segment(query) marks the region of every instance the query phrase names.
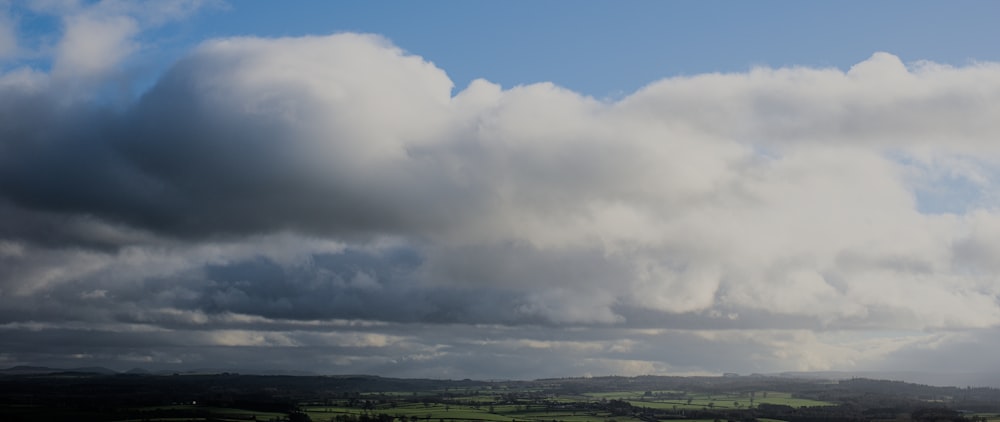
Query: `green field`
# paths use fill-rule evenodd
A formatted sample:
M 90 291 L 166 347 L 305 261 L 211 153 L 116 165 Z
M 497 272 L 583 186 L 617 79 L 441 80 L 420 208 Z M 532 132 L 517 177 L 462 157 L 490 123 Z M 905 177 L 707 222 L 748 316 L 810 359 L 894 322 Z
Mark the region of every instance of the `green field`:
M 605 422 L 611 419 L 621 422 L 638 421 L 630 417 L 613 417 L 609 414 L 601 412 L 594 412 L 555 410 L 547 411 L 540 405 L 493 405 L 491 413 L 489 404 L 477 407 L 462 405 L 448 405 L 437 403 L 424 404 L 420 403 L 402 403 L 394 406 L 380 405 L 371 410 L 355 408 L 324 406 L 309 406 L 302 409 L 314 421 L 328 421 L 340 414 L 360 415 L 365 413 L 372 414 L 384 413 L 399 419 L 407 419 L 421 421 L 455 421 L 538 422 L 562 421 L 567 422 Z
M 449 396 L 455 403 L 441 403 L 434 400 L 423 401 L 424 394 L 368 396 L 383 401 L 368 409 L 347 406 L 347 401 L 337 401 L 325 406 L 313 405 L 302 408 L 314 421 L 329 421 L 340 415 L 369 415 L 386 414 L 398 420 L 425 421 L 549 422 L 553 421 L 572 422 L 605 422 L 612 420 L 619 422 L 634 422 L 639 420 L 629 416 L 615 416 L 605 412 L 597 412 L 585 409 L 586 403 L 596 403 L 611 400 L 624 400 L 634 407 L 677 411 L 715 409 L 723 410 L 746 409 L 751 406 L 750 393 L 689 393 L 663 390 L 647 393 L 643 391 L 620 391 L 587 393 L 581 396 L 547 396 L 543 399 L 549 403 L 550 408 L 543 404 L 525 399 L 517 399 L 517 404 L 495 404 L 502 400 L 501 394 L 481 394 L 462 396 L 456 391 L 448 392 Z M 828 406 L 832 403 L 796 398 L 787 392 L 761 391 L 754 394 L 753 406 L 763 403 L 786 405 L 794 407 L 811 406 Z M 570 410 L 562 408 L 561 404 L 580 403 Z M 657 398 L 657 395 L 671 395 L 684 398 Z M 387 401 L 385 397 L 397 397 L 397 400 Z
M 613 409 L 606 406 L 616 400 L 626 402 L 641 413 L 643 408 L 660 410 L 670 414 L 693 410 L 738 410 L 751 408 L 749 393 L 686 393 L 679 391 L 621 391 L 586 393 L 579 395 L 561 395 L 530 392 L 484 393 L 480 390 L 470 390 L 463 396 L 464 390 L 451 390 L 446 392 L 440 391 L 374 393 L 357 395 L 352 398 L 327 399 L 323 405 L 314 402 L 301 404 L 300 410 L 316 422 L 327 422 L 346 415 L 373 418 L 378 415 L 387 415 L 400 422 L 457 422 L 462 421 L 505 422 L 639 422 L 639 413 L 617 414 L 610 413 Z M 291 414 L 189 404 L 142 407 L 116 410 L 116 417 L 102 419 L 115 422 L 140 421 L 187 421 L 212 420 L 232 422 L 254 420 L 258 421 L 287 420 Z M 28 415 L 46 416 L 61 419 L 91 420 L 96 415 L 83 411 L 66 411 L 58 409 L 44 409 L 31 406 L 0 406 L 0 419 L 24 419 Z M 754 394 L 753 406 L 765 403 L 792 406 L 828 406 L 832 403 L 797 398 L 788 393 L 772 391 L 759 391 Z M 1000 422 L 1000 416 L 993 414 L 982 414 L 990 422 Z
M 676 409 L 680 410 L 709 408 L 728 409 L 740 409 L 758 405 L 763 403 L 796 407 L 830 406 L 834 403 L 792 397 L 790 393 L 774 392 L 764 392 L 756 392 L 752 405 L 748 393 L 746 394 L 687 394 L 684 399 L 657 399 L 653 396 L 643 396 L 643 392 L 625 392 L 593 393 L 589 395 L 606 399 L 619 399 L 628 401 L 632 405 L 638 407 L 645 407 L 655 409 Z
M 355 415 L 384 413 L 400 419 L 405 418 L 411 419 L 415 417 L 419 420 L 475 420 L 508 422 L 512 419 L 508 416 L 489 413 L 486 408 L 476 409 L 470 406 L 448 405 L 437 403 L 431 403 L 426 406 L 420 403 L 403 403 L 395 406 L 381 405 L 371 410 L 355 408 L 324 406 L 309 406 L 302 409 L 314 421 L 327 421 L 339 414 L 348 414 Z
M 791 393 L 775 392 L 768 392 L 767 397 L 762 397 L 759 393 L 755 399 L 755 403 L 764 403 L 780 405 L 786 405 L 794 407 L 828 406 L 834 405 L 834 403 L 798 398 L 792 397 Z
M 399 380 L 270 377 L 221 375 L 202 377 L 116 377 L 85 379 L 10 378 L 0 405 L 0 421 L 63 420 L 106 422 L 179 421 L 410 422 L 668 422 L 707 419 L 749 420 L 756 418 L 766 422 L 802 417 L 832 420 L 863 420 L 872 408 L 889 419 L 910 415 L 958 418 L 960 414 L 969 422 L 1000 422 L 1000 393 L 993 389 L 920 386 L 880 380 L 851 380 L 835 384 L 795 382 L 771 379 L 753 380 L 655 378 L 651 377 L 553 380 L 500 382 L 440 381 L 415 380 L 412 390 L 404 390 L 408 382 Z M 886 412 L 881 406 L 902 396 L 913 404 Z M 831 397 L 830 403 L 802 397 Z M 892 393 L 872 393 L 874 386 Z M 845 401 L 862 404 L 858 406 L 837 405 Z M 172 392 L 168 394 L 150 395 L 149 391 Z M 361 388 L 352 389 L 350 382 L 357 382 Z M 850 393 L 852 388 L 865 394 Z

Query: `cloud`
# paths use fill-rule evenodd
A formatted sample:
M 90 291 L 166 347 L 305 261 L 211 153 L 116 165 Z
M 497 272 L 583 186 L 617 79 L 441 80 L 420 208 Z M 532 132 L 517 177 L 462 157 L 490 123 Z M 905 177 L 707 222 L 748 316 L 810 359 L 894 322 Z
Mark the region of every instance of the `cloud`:
M 0 7 L 0 60 L 8 60 L 9 67 L 22 70 L 40 65 L 50 69 L 44 77 L 46 83 L 51 83 L 63 102 L 78 95 L 85 100 L 98 93 L 104 96 L 128 97 L 127 93 L 119 93 L 143 77 L 128 60 L 138 52 L 150 47 L 144 34 L 165 24 L 185 18 L 201 9 L 224 7 L 222 2 L 210 0 L 127 1 L 103 0 L 94 2 L 34 0 L 12 5 L 5 2 Z M 34 25 L 45 27 L 50 19 L 59 23 L 57 36 L 34 29 L 19 32 L 16 17 L 28 16 Z
M 963 67 L 954 67 L 927 62 L 918 62 L 908 67 L 897 57 L 887 53 L 878 53 L 844 73 L 837 69 L 785 68 L 757 68 L 742 74 L 706 74 L 683 78 L 672 78 L 651 84 L 622 102 L 637 111 L 679 125 L 693 127 L 697 131 L 765 146 L 787 145 L 791 143 L 816 143 L 860 145 L 865 147 L 946 150 L 940 152 L 988 154 L 995 160 L 996 149 L 987 136 L 997 130 L 997 124 L 987 114 L 996 110 L 994 81 L 998 64 L 981 63 Z
M 928 341 L 940 330 L 989 330 L 1000 324 L 999 287 L 993 280 L 997 252 L 994 186 L 1000 66 L 986 62 L 957 68 L 922 62 L 907 64 L 885 52 L 847 69 L 780 68 L 663 79 L 617 101 L 601 101 L 546 83 L 505 88 L 480 79 L 456 91 L 445 71 L 375 35 L 340 34 L 294 38 L 232 38 L 207 41 L 182 58 L 139 98 L 123 107 L 106 104 L 98 87 L 93 98 L 62 98 L 43 72 L 19 70 L 0 74 L 0 312 L 10 331 L 31 332 L 36 349 L 48 348 L 50 330 L 73 337 L 78 320 L 103 326 L 108 349 L 86 352 L 113 359 L 115 345 L 138 341 L 122 355 L 169 361 L 213 361 L 241 346 L 288 350 L 341 345 L 330 364 L 415 376 L 437 370 L 500 376 L 474 367 L 490 356 L 510 357 L 521 351 L 570 353 L 587 368 L 617 373 L 725 371 L 730 364 L 753 370 L 819 369 L 870 364 Z M 67 29 L 52 72 L 76 79 L 120 67 L 148 18 L 102 1 L 100 12 L 66 12 Z M 969 181 L 963 207 L 933 207 L 934 194 L 956 180 Z M 328 320 L 374 323 L 325 338 L 307 325 Z M 204 348 L 179 349 L 175 337 L 192 334 Z M 547 372 L 558 377 L 585 370 L 565 363 Z M 703 352 L 720 347 L 753 351 L 749 353 Z M 156 343 L 176 348 L 152 358 Z M 33 331 L 20 323 L 53 324 Z M 154 327 L 136 334 L 119 327 Z M 667 359 L 652 351 L 677 348 Z M 649 337 L 636 330 L 668 330 Z M 868 332 L 888 333 L 870 341 Z
M 16 21 L 10 17 L 7 11 L 7 5 L 0 3 L 0 61 L 15 56 L 18 50 L 18 43 L 16 29 Z
M 58 44 L 54 67 L 55 75 L 68 74 L 78 77 L 89 75 L 99 75 L 115 67 L 137 47 L 131 40 L 138 31 L 138 24 L 134 19 L 124 16 L 104 17 L 82 16 L 73 16 L 66 19 L 64 40 Z

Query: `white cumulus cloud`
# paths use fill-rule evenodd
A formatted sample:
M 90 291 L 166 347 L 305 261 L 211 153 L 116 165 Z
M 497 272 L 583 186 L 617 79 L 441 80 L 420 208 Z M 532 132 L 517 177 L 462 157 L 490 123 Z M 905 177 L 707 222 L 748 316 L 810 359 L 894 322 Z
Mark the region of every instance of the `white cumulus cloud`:
M 1000 158 L 995 141 L 1000 134 L 1000 64 L 982 63 L 955 68 L 878 53 L 847 70 L 794 67 L 663 79 L 617 101 L 602 101 L 547 83 L 505 88 L 481 79 L 456 90 L 445 71 L 375 35 L 341 34 L 292 38 L 232 38 L 207 41 L 175 64 L 150 90 L 123 110 L 110 112 L 89 102 L 65 103 L 27 74 L 10 72 L 0 81 L 0 177 L 0 246 L 0 296 L 13 310 L 36 303 L 51 320 L 124 321 L 183 329 L 189 322 L 149 310 L 175 309 L 181 315 L 203 315 L 202 325 L 220 326 L 210 341 L 227 345 L 295 347 L 334 340 L 282 334 L 264 326 L 277 321 L 361 320 L 401 323 L 544 327 L 571 337 L 562 340 L 511 338 L 413 345 L 383 326 L 340 338 L 348 348 L 364 344 L 415 356 L 410 360 L 381 356 L 376 362 L 463 361 L 461 347 L 492 343 L 539 351 L 601 344 L 593 367 L 626 372 L 720 370 L 729 355 L 705 357 L 679 351 L 675 363 L 648 355 L 656 340 L 573 338 L 571 327 L 587 330 L 672 328 L 671 337 L 719 346 L 733 329 L 753 329 L 731 341 L 756 348 L 743 367 L 775 368 L 781 360 L 807 370 L 872 363 L 933 337 L 886 336 L 885 342 L 865 340 L 867 331 L 988 330 L 1000 324 L 1000 281 L 994 276 L 1000 245 L 998 214 L 991 192 Z M 83 14 L 68 18 L 54 73 L 71 68 L 91 73 L 112 69 L 126 57 L 145 17 Z M 969 181 L 963 207 L 934 207 L 955 180 Z M 246 315 L 260 332 L 205 315 Z M 850 341 L 813 334 L 828 330 L 844 333 Z

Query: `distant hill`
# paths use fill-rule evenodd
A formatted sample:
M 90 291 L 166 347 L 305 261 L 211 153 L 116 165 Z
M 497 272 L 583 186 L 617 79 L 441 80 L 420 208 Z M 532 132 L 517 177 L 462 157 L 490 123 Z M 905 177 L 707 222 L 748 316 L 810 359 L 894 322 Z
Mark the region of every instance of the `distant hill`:
M 841 380 L 857 378 L 877 379 L 899 381 L 926 385 L 948 387 L 985 387 L 1000 388 L 1000 373 L 993 372 L 971 373 L 942 373 L 907 371 L 808 371 L 804 372 L 784 372 L 773 375 L 778 377 Z
M 899 381 L 932 386 L 949 387 L 983 387 L 1000 388 L 1000 373 L 994 372 L 968 373 L 941 373 L 910 371 L 801 371 L 767 374 L 756 374 L 740 377 L 735 374 L 728 374 L 735 378 L 770 377 L 821 380 L 848 380 L 858 378 Z M 313 372 L 284 370 L 266 370 L 205 368 L 182 370 L 150 370 L 136 367 L 122 372 L 99 366 L 70 368 L 58 368 L 39 366 L 20 365 L 0 370 L 0 376 L 31 375 L 40 375 L 64 373 L 80 373 L 106 375 L 124 374 L 135 375 L 196 375 L 231 374 L 281 376 L 299 376 L 306 377 L 320 375 Z
M 106 375 L 113 375 L 119 372 L 107 368 L 101 367 L 62 368 L 55 368 L 35 366 L 24 366 L 22 365 L 0 370 L 0 375 L 40 375 L 60 373 L 82 373 Z
M 34 366 L 16 366 L 9 368 L 0 370 L 0 374 L 7 375 L 23 375 L 44 374 L 63 371 L 63 370 L 51 368 Z
M 125 374 L 134 375 L 208 375 L 228 373 L 234 374 L 288 376 L 318 376 L 314 372 L 286 370 L 247 370 L 243 371 L 230 369 L 208 368 L 201 368 L 182 370 L 157 370 L 153 371 L 143 368 L 136 367 L 123 372 L 116 371 L 108 368 L 102 367 L 58 368 L 51 367 L 22 365 L 0 370 L 0 376 L 7 375 L 42 375 L 62 373 L 81 373 L 105 375 Z

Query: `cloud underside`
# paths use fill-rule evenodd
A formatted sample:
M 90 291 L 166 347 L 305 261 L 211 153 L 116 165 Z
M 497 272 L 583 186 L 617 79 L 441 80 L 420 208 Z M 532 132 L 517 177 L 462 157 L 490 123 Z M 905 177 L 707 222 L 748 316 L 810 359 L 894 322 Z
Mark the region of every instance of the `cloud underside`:
M 405 375 L 531 376 L 536 356 L 572 356 L 545 374 L 737 371 L 875 366 L 894 356 L 915 366 L 935 350 L 949 350 L 999 326 L 1000 213 L 993 193 L 1000 147 L 1000 64 L 978 63 L 958 68 L 923 61 L 907 65 L 883 52 L 848 69 L 780 68 L 663 79 L 619 100 L 598 100 L 546 83 L 504 88 L 480 79 L 457 91 L 444 71 L 376 36 L 352 34 L 280 39 L 234 38 L 207 41 L 180 60 L 138 99 L 120 107 L 102 106 L 102 56 L 127 54 L 134 21 L 104 27 L 107 52 L 75 48 L 49 73 L 16 68 L 0 75 L 0 326 L 5 335 L 0 361 L 96 359 L 153 364 L 239 362 L 256 352 L 277 367 L 303 362 Z M 488 372 L 484 362 L 507 362 Z M 80 347 L 57 349 L 60 340 Z

